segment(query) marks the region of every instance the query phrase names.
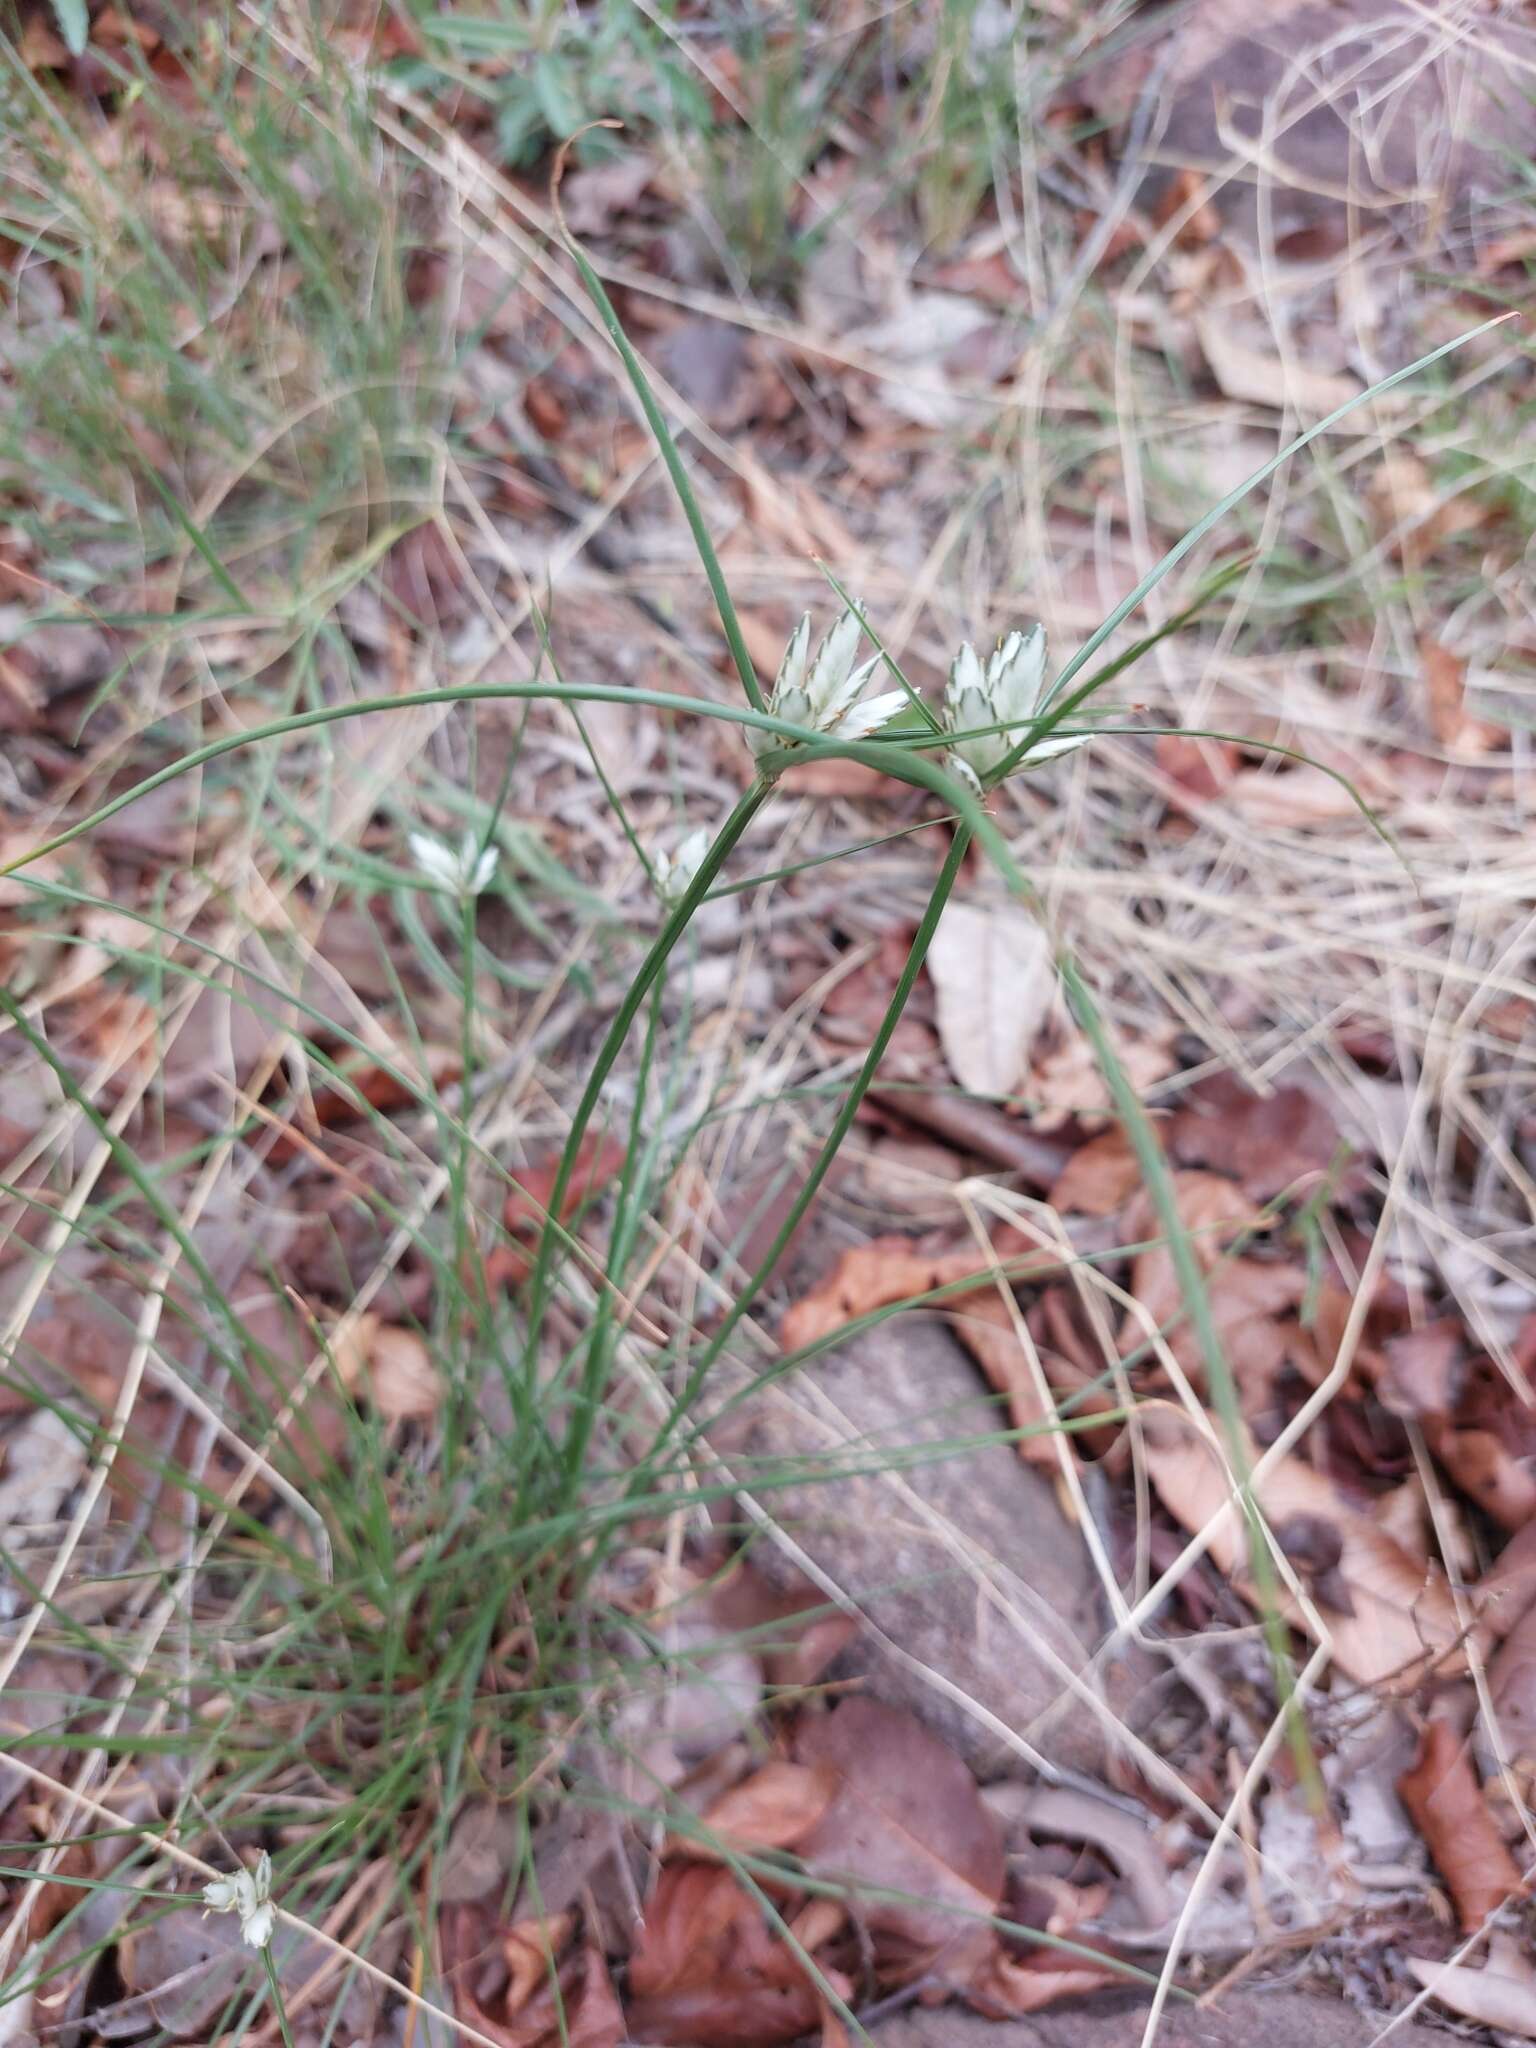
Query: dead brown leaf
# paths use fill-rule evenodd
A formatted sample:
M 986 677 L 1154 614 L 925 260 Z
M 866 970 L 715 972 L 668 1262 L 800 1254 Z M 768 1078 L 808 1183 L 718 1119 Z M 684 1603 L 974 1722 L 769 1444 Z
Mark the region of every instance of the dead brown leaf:
M 1221 232 L 1221 215 L 1207 196 L 1209 181 L 1202 173 L 1186 165 L 1175 173 L 1160 196 L 1153 210 L 1152 218 L 1157 227 L 1164 228 L 1177 216 L 1189 211 L 1174 234 L 1175 245 L 1184 248 L 1200 247 L 1215 240 Z
M 1467 1368 L 1463 1390 L 1453 1417 L 1425 1417 L 1425 1434 L 1432 1453 L 1458 1486 L 1504 1529 L 1518 1533 L 1536 1514 L 1536 1398 L 1527 1399 L 1511 1387 L 1501 1371 L 1487 1358 L 1477 1358 Z M 1536 1397 L 1536 1357 L 1526 1364 L 1517 1352 L 1516 1364 Z
M 1269 353 L 1240 339 L 1227 318 L 1213 313 L 1197 315 L 1195 324 L 1202 352 L 1217 384 L 1225 397 L 1245 403 L 1295 411 L 1308 416 L 1329 413 L 1360 394 L 1362 387 L 1353 375 L 1319 369 Z
M 779 778 L 778 787 L 784 794 L 836 798 L 869 799 L 892 799 L 902 794 L 904 786 L 899 780 L 864 762 L 844 759 L 827 759 L 795 763 Z
M 1408 568 L 1420 567 L 1433 556 L 1443 539 L 1475 528 L 1489 520 L 1489 509 L 1465 495 L 1443 496 L 1422 459 L 1408 450 L 1389 453 L 1368 478 L 1364 496 L 1377 532 L 1393 535 L 1393 550 Z
M 708 1584 L 708 1612 L 718 1638 L 750 1634 L 752 1651 L 760 1658 L 767 1683 L 780 1689 L 812 1686 L 845 1646 L 858 1627 L 856 1617 L 829 1607 L 824 1595 L 805 1575 L 796 1573 L 788 1584 L 770 1579 L 747 1558 L 739 1558 L 727 1564 Z
M 768 1762 L 712 1803 L 702 1815 L 701 1826 L 734 1853 L 793 1848 L 820 1822 L 838 1786 L 835 1772 L 779 1759 Z M 684 1853 L 712 1857 L 717 1853 L 709 1841 L 690 1837 L 678 1844 Z
M 346 1056 L 336 1062 L 336 1078 L 317 1088 L 290 1125 L 281 1125 L 265 1143 L 265 1156 L 273 1163 L 286 1163 L 302 1151 L 314 1152 L 323 1132 L 359 1121 L 371 1110 L 385 1114 L 414 1105 L 457 1078 L 460 1069 L 456 1053 L 435 1051 L 428 1054 L 429 1078 L 411 1082 L 409 1058 L 401 1052 L 390 1069 L 362 1056 Z M 271 1033 L 253 1016 L 251 1029 L 258 1031 L 257 1046 L 263 1045 Z M 221 991 L 209 991 L 210 998 L 226 1009 L 229 1001 Z M 236 1003 L 232 1014 L 241 1016 L 241 1007 Z
M 1021 1457 L 1050 1471 L 1058 1470 L 1059 1458 L 1052 1434 L 1057 1418 L 1055 1407 L 1045 1400 L 1030 1365 L 1008 1304 L 994 1291 L 973 1296 L 952 1317 L 952 1327 L 981 1366 L 991 1386 L 1006 1398 L 1011 1427 L 1036 1433 L 1019 1437 L 1017 1449 Z M 1064 1355 L 1042 1350 L 1039 1355 L 1048 1386 L 1057 1393 L 1080 1396 L 1074 1411 L 1081 1415 L 1107 1412 L 1114 1405 L 1102 1389 L 1083 1392 L 1090 1376 L 1078 1372 Z
M 971 1278 L 984 1285 L 992 1268 L 986 1257 L 973 1247 L 951 1252 L 929 1252 L 907 1237 L 885 1236 L 845 1252 L 829 1274 L 814 1290 L 792 1306 L 781 1324 L 780 1337 L 784 1351 L 795 1351 L 825 1338 L 849 1322 L 876 1310 Z M 1061 1261 L 1005 1226 L 994 1233 L 993 1245 L 998 1261 L 1006 1262 L 1015 1280 L 1054 1269 Z
M 832 1772 L 839 1787 L 818 1824 L 798 1845 L 799 1856 L 811 1872 L 910 1895 L 908 1899 L 870 1897 L 859 1901 L 859 1915 L 874 1944 L 876 1972 L 882 1984 L 898 1985 L 922 1974 L 963 1982 L 992 1943 L 992 1930 L 974 1916 L 995 1914 L 1002 1894 L 1006 1868 L 1000 1834 L 966 1765 L 909 1713 L 867 1698 L 851 1697 L 827 1714 L 801 1718 L 791 1744 L 797 1761 Z
M 1307 1280 L 1301 1264 L 1240 1256 L 1216 1257 L 1218 1238 L 1195 1238 L 1200 1257 L 1208 1269 L 1207 1294 L 1225 1360 L 1233 1375 L 1250 1425 L 1272 1436 L 1278 1375 L 1286 1364 L 1294 1365 L 1308 1381 L 1316 1377 L 1311 1341 L 1293 1313 L 1303 1298 Z M 1206 1387 L 1206 1360 L 1196 1328 L 1184 1313 L 1184 1295 L 1170 1251 L 1156 1244 L 1136 1257 L 1130 1287 L 1143 1311 L 1164 1328 L 1164 1343 L 1193 1385 Z M 1128 1311 L 1119 1330 L 1123 1350 L 1145 1342 L 1143 1320 Z M 1236 1196 L 1231 1183 L 1220 1183 Z
M 1239 1237 L 1247 1237 L 1265 1228 L 1264 1209 L 1224 1174 L 1208 1174 L 1199 1167 L 1180 1167 L 1174 1176 L 1174 1199 L 1199 1261 L 1209 1273 Z M 1127 1207 L 1123 1225 L 1133 1239 L 1161 1237 L 1163 1228 L 1150 1194 L 1145 1194 Z
M 1430 1435 L 1431 1449 L 1458 1486 L 1502 1526 L 1517 1530 L 1536 1513 L 1536 1476 L 1527 1460 L 1517 1457 L 1506 1439 L 1491 1430 L 1452 1428 L 1437 1430 Z
M 871 955 L 841 977 L 823 995 L 817 1022 L 818 1035 L 838 1046 L 854 1045 L 863 1050 L 879 1027 L 904 966 L 914 927 L 898 927 L 884 934 Z M 938 1038 L 925 1012 L 931 1000 L 931 987 L 922 979 L 891 1037 L 882 1069 L 883 1079 L 928 1077 L 941 1072 Z M 826 963 L 818 961 L 808 969 L 819 980 Z
M 696 1862 L 667 1864 L 648 1903 L 639 1941 L 630 1960 L 626 2018 L 629 2037 L 637 2041 L 703 2044 L 703 2048 L 773 2048 L 815 2028 L 820 2018 L 821 1994 L 793 1951 L 773 1930 L 759 1905 L 728 1870 Z M 851 1981 L 818 1961 L 824 1976 L 844 1999 L 852 1990 Z
M 515 1923 L 507 1932 L 502 1943 L 509 1979 L 502 2000 L 509 2015 L 519 2014 L 547 1980 L 559 1956 L 568 1948 L 576 1929 L 576 1913 L 569 1909 L 549 1917 L 528 1919 Z
M 1280 771 L 1269 765 L 1244 768 L 1230 784 L 1227 800 L 1236 812 L 1252 826 L 1302 830 L 1361 818 L 1351 789 L 1316 762 L 1302 762 Z M 1371 787 L 1364 792 L 1366 802 L 1379 801 L 1382 776 L 1373 774 Z
M 1211 1168 L 1234 1177 L 1248 1195 L 1261 1202 L 1288 1192 L 1307 1194 L 1340 1150 L 1340 1135 L 1335 1117 L 1308 1091 L 1298 1086 L 1284 1086 L 1262 1096 L 1228 1072 L 1203 1077 L 1189 1089 L 1168 1124 L 1168 1149 L 1181 1164 Z
M 1430 1670 L 1453 1676 L 1465 1668 L 1466 1653 L 1454 1600 L 1441 1570 L 1410 1555 L 1367 1514 L 1343 1502 L 1330 1482 L 1295 1456 L 1287 1456 L 1267 1472 L 1257 1490 L 1258 1502 L 1272 1530 L 1303 1517 L 1310 1531 L 1320 1522 L 1333 1526 L 1340 1540 L 1336 1568 L 1354 1611 L 1325 1613 L 1335 1664 L 1359 1684 L 1403 1691 Z M 1259 1605 L 1249 1570 L 1248 1528 L 1214 1450 L 1182 1415 L 1166 1412 L 1145 1422 L 1144 1442 L 1148 1473 L 1163 1503 L 1185 1529 L 1193 1533 L 1212 1527 L 1209 1555 L 1251 1605 Z M 1280 1604 L 1286 1618 L 1304 1627 L 1308 1624 L 1289 1595 Z M 1251 1470 L 1259 1458 L 1251 1441 L 1244 1446 Z
M 927 970 L 937 991 L 937 1019 L 941 1044 L 951 1070 L 964 1089 L 981 1096 L 1006 1097 L 1018 1088 L 1034 1040 L 1050 1008 L 1056 990 L 1050 942 L 1037 920 L 1019 905 L 950 902 L 940 918 L 928 956 Z
M 1102 1965 L 1077 1954 L 1047 1946 L 1029 1950 L 1022 1955 L 1009 1953 L 999 1943 L 965 1989 L 966 2001 L 990 2018 L 1003 2019 L 1038 2011 L 1061 2000 L 1125 1984 L 1125 1972 L 1107 1959 Z
M 1219 797 L 1229 786 L 1238 770 L 1240 759 L 1239 750 L 1233 742 L 1179 733 L 1169 733 L 1158 736 L 1153 754 L 1159 772 L 1180 791 L 1204 802 Z
M 1277 1283 L 1247 1271 L 1255 1262 L 1229 1256 L 1234 1242 L 1259 1230 L 1264 1222 L 1259 1206 L 1232 1181 L 1219 1174 L 1186 1168 L 1172 1175 L 1178 1212 L 1204 1271 L 1217 1274 L 1212 1293 L 1219 1287 L 1227 1324 L 1273 1314 L 1288 1304 Z M 1132 1267 L 1131 1293 L 1157 1325 L 1176 1324 L 1168 1338 L 1175 1355 L 1188 1368 L 1199 1369 L 1199 1353 L 1182 1316 L 1183 1293 L 1172 1251 L 1162 1240 L 1164 1228 L 1149 1192 L 1143 1191 L 1126 1208 L 1122 1226 L 1129 1239 L 1147 1241 L 1147 1248 L 1137 1254 Z M 1142 1319 L 1128 1311 L 1122 1325 L 1121 1344 L 1128 1349 L 1145 1339 Z
M 1117 1125 L 1095 1136 L 1073 1153 L 1050 1190 L 1049 1201 L 1058 1212 L 1105 1218 L 1118 1212 L 1140 1186 L 1140 1166 L 1124 1129 Z
M 576 1916 L 565 1912 L 546 1922 L 522 1921 L 497 1938 L 490 1904 L 445 1905 L 440 1917 L 446 1975 L 458 2016 L 507 2048 L 615 2048 L 626 2036 L 625 2021 L 601 1951 L 590 1938 L 567 1947 Z
M 374 1409 L 387 1421 L 430 1420 L 436 1413 L 443 1396 L 443 1383 L 422 1337 L 406 1326 L 384 1324 L 373 1331 L 363 1378 Z
M 532 1270 L 534 1254 L 548 1214 L 559 1166 L 559 1153 L 552 1153 L 543 1161 L 510 1170 L 513 1186 L 505 1200 L 503 1218 L 511 1243 L 498 1247 L 486 1263 L 488 1280 L 510 1287 L 520 1286 Z M 563 1224 L 596 1196 L 621 1169 L 628 1152 L 624 1143 L 592 1134 L 580 1146 L 558 1219 Z
M 656 172 L 651 156 L 640 150 L 628 150 L 600 163 L 574 168 L 567 174 L 560 189 L 565 216 L 574 233 L 597 237 L 611 231 L 615 221 L 639 209 Z
M 1466 1745 L 1448 1721 L 1434 1720 L 1425 1727 L 1418 1761 L 1398 1782 L 1397 1790 L 1451 1892 L 1463 1933 L 1475 1932 L 1504 1904 L 1524 1890 L 1519 1871 L 1487 1805 Z
M 1447 1416 L 1455 1407 L 1466 1358 L 1465 1336 L 1459 1320 L 1443 1319 L 1387 1339 L 1382 1347 L 1383 1365 L 1377 1379 L 1376 1394 L 1388 1411 L 1402 1417 L 1422 1418 Z
M 1055 1421 L 1054 1412 L 1044 1399 L 1026 1358 L 1008 1304 L 994 1291 L 972 1297 L 953 1316 L 950 1324 L 981 1367 L 990 1385 L 1006 1399 L 1011 1427 L 1036 1433 L 1020 1437 L 1016 1447 L 1021 1457 L 1048 1470 L 1057 1469 L 1057 1455 L 1047 1426 Z
M 1026 1091 L 1039 1105 L 1031 1120 L 1036 1133 L 1052 1132 L 1073 1116 L 1083 1121 L 1107 1114 L 1112 1108 L 1110 1093 L 1086 1036 L 1074 1027 L 1065 1029 L 1049 1049 L 1035 1054 Z M 1126 1035 L 1122 1034 L 1117 1050 L 1128 1079 L 1139 1094 L 1172 1072 L 1175 1064 L 1169 1034 Z
M 1500 728 L 1469 715 L 1465 705 L 1467 662 L 1433 638 L 1425 635 L 1419 642 L 1420 661 L 1426 690 L 1430 729 L 1441 746 L 1452 752 L 1481 755 L 1503 745 L 1506 737 Z

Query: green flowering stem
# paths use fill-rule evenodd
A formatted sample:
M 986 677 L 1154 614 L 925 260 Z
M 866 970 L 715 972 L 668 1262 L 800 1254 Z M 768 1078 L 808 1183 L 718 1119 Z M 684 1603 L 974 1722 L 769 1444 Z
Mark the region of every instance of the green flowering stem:
M 741 797 L 709 847 L 683 893 L 678 897 L 630 984 L 597 1053 L 558 1164 L 528 1286 L 525 1344 L 529 1375 L 534 1372 L 539 1338 L 548 1304 L 554 1250 L 560 1236 L 559 1219 L 569 1191 L 580 1149 L 604 1086 L 646 998 L 730 854 L 772 792 L 772 783 L 759 779 Z
M 287 2014 L 282 1990 L 270 1944 L 262 1946 L 261 1953 L 279 2031 L 285 2048 L 295 2048 Z
M 943 865 L 931 891 L 894 990 L 862 1064 L 807 1177 L 755 1272 L 749 1277 L 702 1354 L 657 1433 L 657 1446 L 665 1442 L 699 1395 L 712 1367 L 769 1279 L 819 1191 L 871 1085 L 925 961 L 940 918 L 950 898 L 973 837 L 968 825 L 958 825 Z

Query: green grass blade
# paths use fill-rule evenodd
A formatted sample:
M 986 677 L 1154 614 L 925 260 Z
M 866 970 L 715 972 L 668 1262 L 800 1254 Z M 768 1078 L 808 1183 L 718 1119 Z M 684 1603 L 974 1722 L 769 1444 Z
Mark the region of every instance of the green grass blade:
M 760 710 L 764 701 L 724 574 L 681 457 L 638 358 L 594 269 L 556 211 L 562 237 L 604 326 L 619 353 L 659 449 L 681 505 L 712 592 L 726 640 L 750 705 Z

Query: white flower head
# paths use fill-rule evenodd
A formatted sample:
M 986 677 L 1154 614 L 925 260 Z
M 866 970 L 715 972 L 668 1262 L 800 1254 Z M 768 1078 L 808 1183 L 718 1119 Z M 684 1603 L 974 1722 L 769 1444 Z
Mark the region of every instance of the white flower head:
M 204 1888 L 205 1912 L 238 1912 L 242 1939 L 253 1948 L 265 1948 L 270 1941 L 275 1922 L 275 1910 L 270 1898 L 271 1864 L 269 1853 L 263 1850 L 253 1870 L 241 1868 L 229 1876 L 209 1882 Z
M 983 666 L 973 647 L 963 643 L 951 667 L 944 698 L 944 725 L 953 734 L 992 724 L 1014 728 L 952 741 L 950 758 L 965 779 L 981 783 L 996 772 L 1021 741 L 1017 728 L 1040 714 L 1046 671 L 1047 644 L 1044 628 L 1037 623 L 1024 631 L 1012 630 Z M 1044 739 L 1027 752 L 1018 766 L 1027 769 L 1085 743 L 1087 735 Z
M 676 904 L 686 893 L 696 876 L 709 844 L 709 831 L 701 826 L 686 836 L 671 855 L 660 849 L 653 858 L 654 887 L 663 905 L 669 907 Z
M 477 896 L 489 885 L 499 863 L 499 848 L 493 844 L 482 847 L 474 830 L 466 830 L 457 851 L 430 833 L 415 831 L 408 834 L 408 845 L 420 871 L 436 886 L 456 895 Z
M 812 661 L 810 657 L 811 619 L 803 615 L 787 646 L 766 708 L 772 715 L 830 736 L 862 738 L 879 729 L 906 704 L 905 694 L 898 690 L 861 702 L 866 686 L 883 661 L 879 653 L 856 667 L 854 660 L 863 631 L 859 612 L 850 606 L 821 642 Z M 760 755 L 788 743 L 778 735 L 754 729 L 750 736 L 754 751 Z

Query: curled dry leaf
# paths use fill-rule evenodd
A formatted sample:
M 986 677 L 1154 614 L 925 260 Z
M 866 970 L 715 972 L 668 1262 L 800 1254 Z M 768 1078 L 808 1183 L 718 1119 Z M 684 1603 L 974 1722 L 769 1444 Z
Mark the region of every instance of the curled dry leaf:
M 795 1953 L 773 1930 L 761 1907 L 728 1870 L 697 1862 L 666 1865 L 647 1907 L 638 1942 L 629 1962 L 628 2036 L 635 2041 L 708 2044 L 708 2048 L 773 2048 L 817 2027 L 821 2006 L 820 1990 Z M 844 1999 L 852 1990 L 851 1981 L 817 1961 L 824 1977 Z M 805 1947 L 812 1956 L 829 1933 L 824 1916 L 811 1932 L 820 1938 Z
M 1426 637 L 1420 640 L 1419 651 L 1426 692 L 1428 717 L 1432 733 L 1441 746 L 1454 753 L 1484 754 L 1501 745 L 1506 738 L 1500 728 L 1469 715 L 1465 703 L 1467 662 L 1433 638 Z
M 1467 1746 L 1449 1723 L 1437 1719 L 1426 1726 L 1417 1763 L 1398 1780 L 1398 1792 L 1450 1890 L 1463 1931 L 1471 1934 L 1523 1888 L 1520 1873 L 1488 1807 Z
M 591 1939 L 571 1942 L 575 1916 L 565 1912 L 545 1921 L 520 1921 L 498 1936 L 492 1903 L 445 1905 L 440 1920 L 446 1976 L 458 2017 L 506 2048 L 615 2048 L 626 2036 L 625 2022 L 601 1951 Z
M 1315 416 L 1331 412 L 1359 395 L 1362 387 L 1351 374 L 1323 370 L 1255 348 L 1237 337 L 1226 317 L 1202 314 L 1196 317 L 1196 330 L 1202 351 L 1218 387 L 1228 399 Z
M 985 1285 L 993 1265 L 975 1246 L 951 1252 L 927 1252 L 906 1237 L 886 1236 L 845 1252 L 822 1283 L 790 1308 L 781 1325 L 781 1346 L 789 1352 L 819 1341 L 858 1317 L 941 1287 L 955 1286 L 969 1278 Z M 1061 1260 L 1005 1225 L 993 1234 L 993 1249 L 1014 1280 L 1037 1276 L 1059 1268 Z
M 1453 1417 L 1426 1417 L 1425 1432 L 1431 1451 L 1458 1486 L 1503 1528 L 1516 1533 L 1536 1516 L 1536 1359 L 1527 1362 L 1517 1353 L 1514 1370 L 1523 1373 L 1531 1398 L 1512 1388 L 1502 1372 L 1487 1358 L 1472 1361 Z
M 1055 1407 L 1043 1397 L 1040 1384 L 1032 1370 L 1008 1304 L 994 1291 L 969 1297 L 951 1316 L 952 1328 L 978 1362 L 992 1387 L 1006 1398 L 1011 1427 L 1035 1432 L 1019 1438 L 1016 1449 L 1025 1460 L 1055 1472 L 1060 1459 L 1051 1435 L 1058 1416 Z M 1042 1348 L 1039 1355 L 1049 1391 L 1069 1397 L 1080 1395 L 1073 1412 L 1081 1415 L 1109 1412 L 1115 1405 L 1101 1387 L 1087 1385 L 1094 1376 L 1080 1372 L 1064 1354 Z
M 1439 1568 L 1411 1556 L 1366 1514 L 1343 1503 L 1328 1480 L 1295 1457 L 1285 1457 L 1266 1474 L 1257 1490 L 1260 1506 L 1272 1530 L 1303 1517 L 1309 1543 L 1316 1544 L 1318 1523 L 1335 1528 L 1339 1539 L 1338 1559 L 1328 1567 L 1348 1590 L 1353 1612 L 1325 1614 L 1335 1664 L 1357 1683 L 1397 1691 L 1416 1683 L 1430 1669 L 1447 1676 L 1465 1669 L 1466 1655 L 1451 1590 Z M 1145 1422 L 1144 1443 L 1148 1473 L 1166 1508 L 1192 1534 L 1211 1526 L 1210 1556 L 1251 1606 L 1259 1606 L 1250 1572 L 1247 1523 L 1231 1492 L 1223 1460 L 1184 1416 L 1166 1412 Z M 1308 1624 L 1289 1595 L 1280 1602 L 1285 1617 L 1301 1627 Z M 1259 1460 L 1251 1440 L 1244 1446 L 1251 1469 Z
M 1073 1213 L 1102 1218 L 1115 1214 L 1130 1200 L 1141 1184 L 1140 1166 L 1124 1129 L 1116 1125 L 1090 1139 L 1072 1155 L 1048 1193 L 1051 1206 L 1063 1214 Z
M 937 1023 L 943 1050 L 952 1072 L 964 1088 L 979 1095 L 1008 1096 L 1019 1088 L 1031 1047 L 1051 1005 L 1056 985 L 1049 940 L 1034 917 L 1017 905 L 984 906 L 952 901 L 943 911 L 929 951 L 927 969 L 937 992 Z
M 511 1242 L 497 1248 L 486 1264 L 487 1280 L 495 1285 L 519 1287 L 532 1270 L 533 1254 L 543 1230 L 558 1173 L 559 1152 L 538 1163 L 512 1169 L 510 1177 L 514 1184 L 504 1203 L 504 1224 Z M 608 1184 L 623 1166 L 627 1153 L 624 1143 L 592 1135 L 581 1144 L 560 1211 L 559 1222 L 567 1222 Z
M 575 1932 L 576 1914 L 571 1908 L 545 1918 L 532 1918 L 515 1923 L 504 1936 L 502 1946 L 509 1978 L 502 2000 L 509 2015 L 520 2013 L 548 1978 L 559 1956 L 567 1949 Z
M 707 1838 L 689 1837 L 678 1845 L 687 1853 L 712 1857 L 718 1853 L 709 1837 L 717 1838 L 725 1849 L 738 1853 L 793 1848 L 818 1825 L 838 1787 L 837 1774 L 825 1768 L 774 1759 L 713 1801 L 700 1820 Z
M 1017 1956 L 998 1946 L 993 1950 L 966 1990 L 967 2001 L 988 2017 L 1000 2019 L 1030 2013 L 1065 1999 L 1125 1984 L 1125 1972 L 1110 1960 L 1099 1963 L 1067 1950 L 1044 1946 Z
M 401 1325 L 382 1325 L 374 1331 L 363 1378 L 373 1406 L 386 1421 L 429 1420 L 435 1415 L 442 1400 L 443 1384 L 419 1333 Z
M 1416 1957 L 1407 1958 L 1408 1967 L 1416 1982 L 1453 2011 L 1480 2024 L 1526 2039 L 1536 2039 L 1536 1966 L 1517 1938 L 1497 1931 L 1490 1940 L 1487 1958 L 1481 1968 L 1464 1964 L 1444 1963 Z

